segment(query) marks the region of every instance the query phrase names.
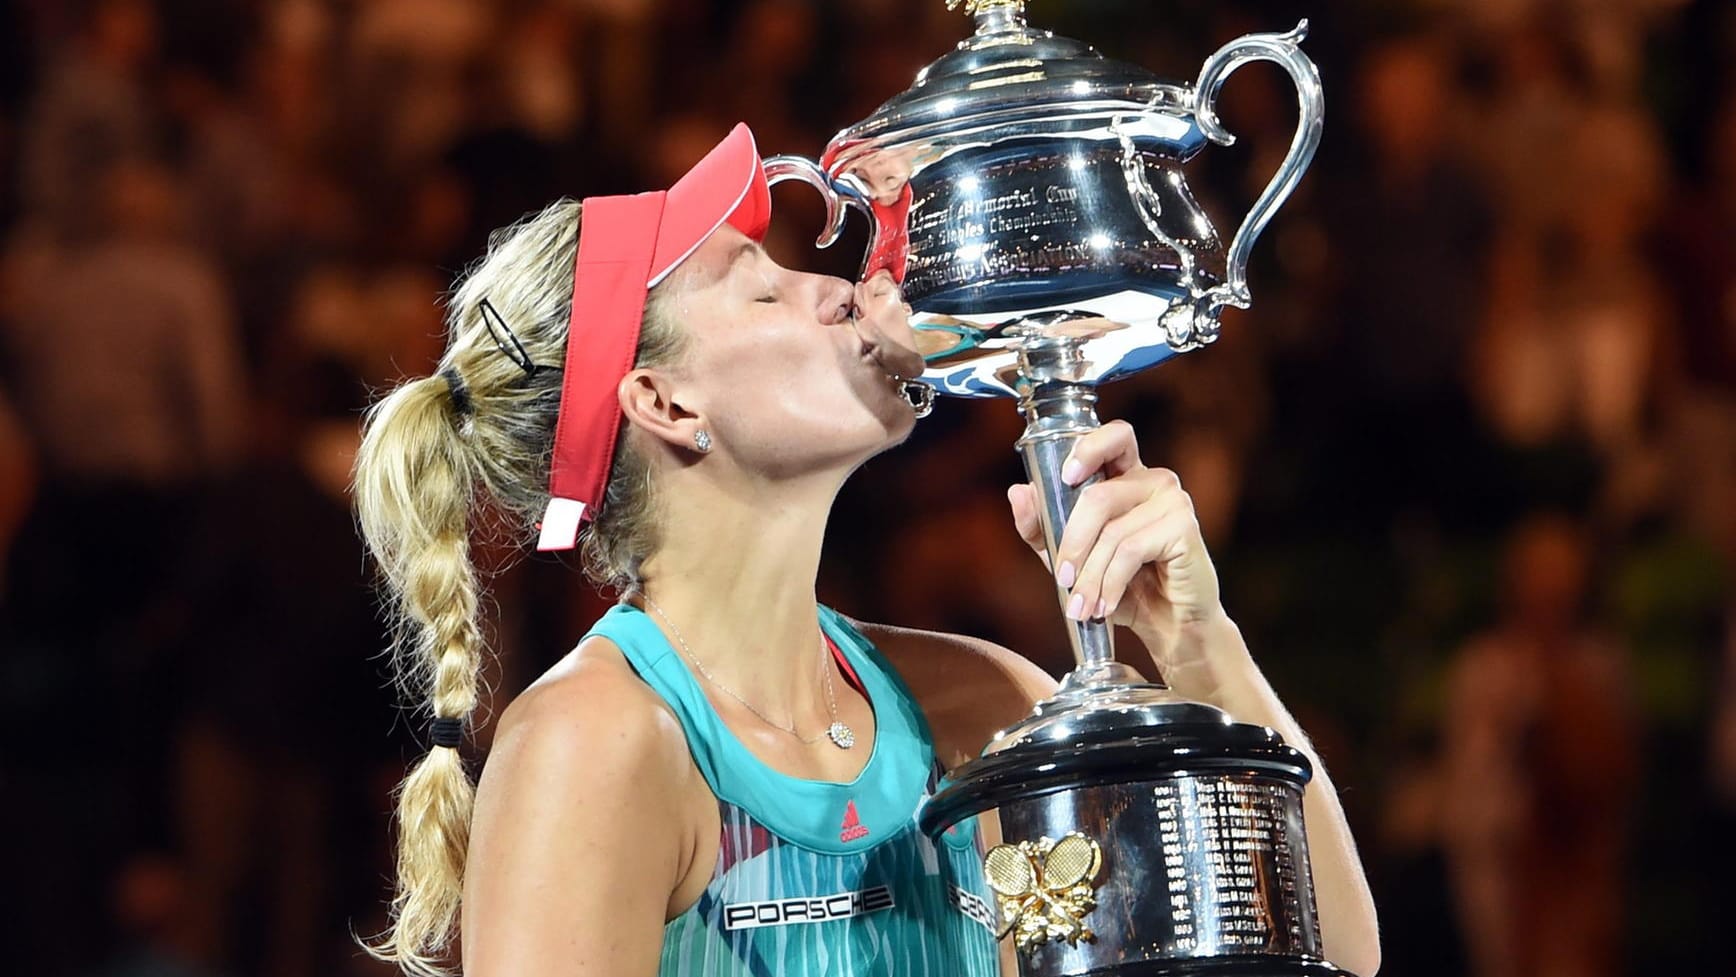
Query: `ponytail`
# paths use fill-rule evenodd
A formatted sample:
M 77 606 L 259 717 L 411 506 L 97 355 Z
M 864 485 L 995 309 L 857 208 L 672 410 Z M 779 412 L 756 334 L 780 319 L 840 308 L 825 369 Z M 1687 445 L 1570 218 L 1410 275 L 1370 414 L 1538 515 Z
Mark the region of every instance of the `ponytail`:
M 469 556 L 468 515 L 475 482 L 468 448 L 458 430 L 465 418 L 454 406 L 451 386 L 437 375 L 403 384 L 370 411 L 356 465 L 355 494 L 362 530 L 394 602 L 393 668 L 407 700 L 425 702 L 435 718 L 467 719 L 477 705 L 482 641 L 477 622 L 477 578 Z M 452 973 L 438 964 L 450 945 L 458 913 L 475 788 L 455 747 L 434 746 L 397 788 L 397 884 L 388 931 L 363 945 L 374 957 L 397 963 L 406 973 L 434 976 Z

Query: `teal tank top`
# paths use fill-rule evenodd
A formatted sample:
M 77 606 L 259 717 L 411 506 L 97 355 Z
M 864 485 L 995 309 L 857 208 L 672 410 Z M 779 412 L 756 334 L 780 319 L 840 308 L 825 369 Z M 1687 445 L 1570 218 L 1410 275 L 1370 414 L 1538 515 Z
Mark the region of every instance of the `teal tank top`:
M 974 819 L 956 825 L 936 844 L 919 831 L 915 815 L 940 776 L 929 730 L 910 692 L 878 650 L 834 610 L 819 604 L 819 623 L 872 705 L 877 727 L 870 759 L 851 783 L 806 780 L 782 774 L 760 761 L 724 726 L 686 663 L 644 612 L 624 602 L 609 610 L 588 633 L 608 637 L 679 718 L 695 763 L 717 798 L 723 823 L 718 855 L 709 883 L 696 903 L 664 927 L 659 977 L 991 977 L 998 972 L 992 905 L 983 879 L 979 833 Z

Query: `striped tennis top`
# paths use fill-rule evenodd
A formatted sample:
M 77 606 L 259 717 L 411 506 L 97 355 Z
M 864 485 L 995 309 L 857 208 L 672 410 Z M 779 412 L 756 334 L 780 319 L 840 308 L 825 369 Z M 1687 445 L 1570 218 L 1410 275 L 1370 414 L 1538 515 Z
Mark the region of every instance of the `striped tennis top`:
M 610 638 L 640 677 L 668 704 L 682 725 L 693 759 L 717 799 L 722 827 L 718 855 L 708 884 L 696 903 L 664 926 L 659 977 L 990 977 L 998 972 L 992 910 L 981 869 L 981 841 L 974 818 L 955 826 L 933 842 L 916 825 L 917 810 L 935 788 L 940 773 L 929 729 L 911 694 L 884 656 L 838 612 L 818 604 L 819 623 L 843 673 L 864 693 L 874 711 L 876 731 L 867 765 L 850 783 L 808 780 L 783 774 L 760 760 L 723 724 L 684 660 L 642 610 L 622 602 L 606 613 L 588 633 Z

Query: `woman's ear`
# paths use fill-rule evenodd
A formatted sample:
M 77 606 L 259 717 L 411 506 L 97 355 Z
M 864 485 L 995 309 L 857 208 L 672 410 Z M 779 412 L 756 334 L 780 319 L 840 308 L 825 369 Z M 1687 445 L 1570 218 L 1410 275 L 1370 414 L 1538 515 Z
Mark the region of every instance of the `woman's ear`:
M 692 450 L 695 433 L 705 426 L 700 415 L 683 407 L 678 400 L 677 385 L 668 375 L 650 369 L 636 369 L 629 372 L 620 382 L 617 389 L 618 398 L 624 417 L 648 434 L 678 447 Z

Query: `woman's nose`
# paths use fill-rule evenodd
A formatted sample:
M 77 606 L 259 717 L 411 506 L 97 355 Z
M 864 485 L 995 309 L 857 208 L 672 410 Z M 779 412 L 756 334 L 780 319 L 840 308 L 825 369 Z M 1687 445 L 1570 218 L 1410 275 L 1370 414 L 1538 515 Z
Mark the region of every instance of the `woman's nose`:
M 857 306 L 866 306 L 872 303 L 878 303 L 890 296 L 896 296 L 900 289 L 889 272 L 880 271 L 855 286 Z
M 832 325 L 848 321 L 855 306 L 856 293 L 853 285 L 846 280 L 830 276 L 816 275 L 818 282 L 816 316 L 822 324 Z

